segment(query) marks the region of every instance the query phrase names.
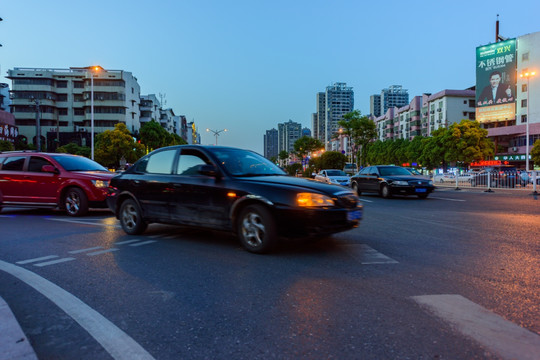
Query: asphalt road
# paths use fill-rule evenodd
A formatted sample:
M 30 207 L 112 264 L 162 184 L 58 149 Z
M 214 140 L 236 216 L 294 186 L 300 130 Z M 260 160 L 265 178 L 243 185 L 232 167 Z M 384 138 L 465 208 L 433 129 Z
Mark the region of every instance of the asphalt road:
M 207 359 L 540 359 L 540 201 L 525 192 L 492 193 L 447 190 L 434 192 L 426 201 L 412 198 L 383 199 L 372 195 L 361 196 L 365 209 L 361 227 L 314 243 L 287 244 L 271 255 L 254 255 L 242 250 L 236 240 L 227 234 L 152 224 L 142 236 L 126 236 L 108 211 L 94 212 L 84 218 L 70 218 L 59 212 L 4 209 L 0 214 L 0 295 L 9 305 L 40 359 L 107 359 L 112 358 Z

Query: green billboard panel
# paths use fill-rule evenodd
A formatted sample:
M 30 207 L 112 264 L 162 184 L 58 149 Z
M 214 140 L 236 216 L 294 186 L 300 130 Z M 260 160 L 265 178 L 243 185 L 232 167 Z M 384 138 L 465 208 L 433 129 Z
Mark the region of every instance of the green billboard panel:
M 516 107 L 515 103 L 516 95 L 516 68 L 517 64 L 516 53 L 516 39 L 511 39 L 505 41 L 478 47 L 476 50 L 476 120 L 480 122 L 489 122 L 514 120 Z

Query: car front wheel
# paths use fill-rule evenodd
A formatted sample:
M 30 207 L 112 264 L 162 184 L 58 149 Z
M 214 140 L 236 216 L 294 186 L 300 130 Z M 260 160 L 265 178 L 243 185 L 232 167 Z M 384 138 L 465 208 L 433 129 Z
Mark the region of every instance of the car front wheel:
M 140 208 L 136 202 L 132 199 L 128 199 L 123 202 L 121 206 L 119 216 L 121 225 L 123 229 L 127 234 L 132 235 L 137 235 L 143 233 L 147 227 L 147 223 L 143 220 L 142 216 L 142 212 Z
M 68 215 L 73 216 L 81 216 L 85 215 L 88 211 L 88 202 L 86 194 L 81 189 L 77 188 L 70 188 L 66 193 L 64 199 L 64 206 Z
M 391 198 L 392 196 L 390 188 L 388 185 L 383 185 L 382 189 L 381 190 L 381 194 L 383 198 Z
M 358 195 L 361 195 L 361 191 L 359 191 L 357 183 L 353 183 L 352 186 L 353 191 Z
M 237 233 L 242 246 L 247 250 L 254 253 L 266 253 L 270 251 L 275 247 L 277 240 L 277 235 L 275 221 L 268 209 L 261 205 L 249 205 L 243 209 L 240 213 L 237 224 Z

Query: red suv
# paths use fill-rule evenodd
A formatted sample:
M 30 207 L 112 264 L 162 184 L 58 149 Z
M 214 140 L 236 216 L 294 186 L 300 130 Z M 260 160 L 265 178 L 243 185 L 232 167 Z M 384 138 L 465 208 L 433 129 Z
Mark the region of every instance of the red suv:
M 80 216 L 85 215 L 90 207 L 106 207 L 106 199 L 108 192 L 109 181 L 115 174 L 111 172 L 96 162 L 85 157 L 71 154 L 31 152 L 18 151 L 0 153 L 0 207 L 12 206 L 60 208 L 67 211 L 69 216 Z

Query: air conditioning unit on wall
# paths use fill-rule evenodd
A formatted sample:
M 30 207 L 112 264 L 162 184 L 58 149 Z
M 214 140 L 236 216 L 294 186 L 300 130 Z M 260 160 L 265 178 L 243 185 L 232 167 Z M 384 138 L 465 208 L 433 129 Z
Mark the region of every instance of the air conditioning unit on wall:
M 513 147 L 512 150 L 512 151 L 517 152 L 518 150 L 518 148 L 517 147 Z

